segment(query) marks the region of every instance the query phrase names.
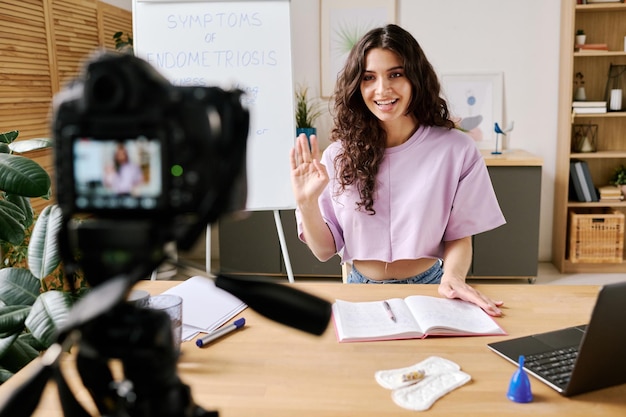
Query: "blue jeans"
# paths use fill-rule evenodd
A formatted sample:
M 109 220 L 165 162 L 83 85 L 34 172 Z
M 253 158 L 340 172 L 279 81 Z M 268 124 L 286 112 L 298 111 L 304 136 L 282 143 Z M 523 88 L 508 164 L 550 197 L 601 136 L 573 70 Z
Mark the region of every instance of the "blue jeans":
M 431 268 L 415 276 L 403 279 L 375 280 L 365 277 L 353 266 L 347 278 L 347 283 L 397 284 L 439 284 L 443 273 L 442 261 L 439 259 Z

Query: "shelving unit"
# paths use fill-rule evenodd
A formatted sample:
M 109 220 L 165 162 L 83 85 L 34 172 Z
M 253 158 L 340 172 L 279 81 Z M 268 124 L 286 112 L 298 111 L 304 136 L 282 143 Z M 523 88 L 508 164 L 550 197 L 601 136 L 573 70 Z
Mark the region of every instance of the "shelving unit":
M 626 4 L 617 2 L 580 5 L 574 0 L 561 0 L 561 32 L 558 130 L 553 229 L 553 263 L 562 272 L 613 272 L 626 272 L 626 262 L 611 263 L 586 263 L 572 262 L 569 258 L 569 213 L 597 213 L 603 211 L 618 210 L 626 213 L 626 201 L 583 203 L 569 200 L 570 159 L 582 159 L 588 163 L 595 187 L 607 185 L 616 167 L 626 163 L 626 111 L 597 114 L 572 114 L 572 104 L 574 93 L 574 74 L 580 72 L 584 75 L 586 98 L 590 101 L 605 101 L 605 90 L 610 64 L 626 65 L 626 53 L 624 49 L 624 37 L 626 33 Z M 586 153 L 572 152 L 572 128 L 573 124 L 594 124 L 598 126 L 597 151 Z M 587 43 L 607 43 L 609 51 L 575 53 L 575 31 L 582 28 L 587 35 Z

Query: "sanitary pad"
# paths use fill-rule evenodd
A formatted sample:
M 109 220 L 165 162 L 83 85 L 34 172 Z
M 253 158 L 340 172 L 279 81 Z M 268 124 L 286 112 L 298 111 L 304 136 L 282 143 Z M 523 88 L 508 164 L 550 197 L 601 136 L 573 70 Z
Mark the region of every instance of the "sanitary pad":
M 436 400 L 471 380 L 471 375 L 461 371 L 457 364 L 449 360 L 435 356 L 431 356 L 423 361 L 408 367 L 388 370 L 383 370 L 375 372 L 375 379 L 382 387 L 392 390 L 392 399 L 398 405 L 406 409 L 420 411 L 429 409 Z

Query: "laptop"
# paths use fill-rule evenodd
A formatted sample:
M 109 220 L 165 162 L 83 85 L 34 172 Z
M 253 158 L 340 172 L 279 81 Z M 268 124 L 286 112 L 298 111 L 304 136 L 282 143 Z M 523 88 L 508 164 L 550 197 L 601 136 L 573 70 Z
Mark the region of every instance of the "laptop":
M 620 384 L 626 383 L 626 282 L 603 285 L 600 291 L 588 324 L 488 344 L 488 348 L 513 363 L 517 365 L 521 354 L 525 357 L 524 369 L 529 373 L 564 396 L 571 396 Z

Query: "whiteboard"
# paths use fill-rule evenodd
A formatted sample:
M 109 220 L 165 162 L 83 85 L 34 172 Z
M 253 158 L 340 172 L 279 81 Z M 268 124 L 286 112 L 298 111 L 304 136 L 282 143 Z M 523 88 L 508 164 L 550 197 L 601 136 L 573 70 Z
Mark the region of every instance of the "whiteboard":
M 291 53 L 290 13 L 288 0 L 217 1 L 133 0 L 134 54 L 150 63 L 175 86 L 197 85 L 204 86 L 217 86 L 227 89 L 238 88 L 246 92 L 243 101 L 250 111 L 250 129 L 247 146 L 247 171 L 248 185 L 247 210 L 275 210 L 295 208 L 295 203 L 290 182 L 289 150 L 293 147 L 295 137 L 294 100 Z

